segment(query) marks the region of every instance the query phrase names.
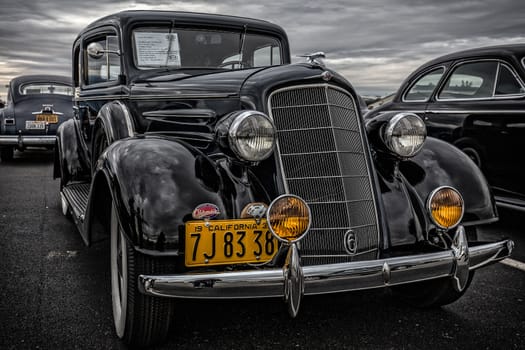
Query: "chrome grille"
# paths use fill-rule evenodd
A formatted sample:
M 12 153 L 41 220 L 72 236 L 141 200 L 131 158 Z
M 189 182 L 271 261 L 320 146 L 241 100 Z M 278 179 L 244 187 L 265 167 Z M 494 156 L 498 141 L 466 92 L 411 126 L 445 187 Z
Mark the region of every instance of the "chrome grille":
M 368 163 L 355 102 L 351 96 L 339 88 L 327 84 L 290 87 L 273 92 L 269 99 L 269 112 L 277 128 L 278 140 L 278 151 L 285 183 L 289 193 L 295 194 L 305 199 L 311 208 L 313 220 L 310 232 L 301 243 L 302 264 L 309 265 L 372 259 L 377 257 L 379 234 L 378 221 Z M 349 230 L 353 230 L 357 243 L 357 251 L 352 254 L 345 247 L 345 235 Z

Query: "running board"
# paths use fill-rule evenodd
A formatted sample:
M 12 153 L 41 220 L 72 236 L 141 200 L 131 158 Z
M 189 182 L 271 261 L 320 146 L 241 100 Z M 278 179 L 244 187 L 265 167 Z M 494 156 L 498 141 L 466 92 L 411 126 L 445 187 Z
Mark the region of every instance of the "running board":
M 64 215 L 70 215 L 75 223 L 86 245 L 89 245 L 89 239 L 86 235 L 84 228 L 84 222 L 88 204 L 90 188 L 90 183 L 73 183 L 68 185 L 67 185 L 62 189 L 61 194 L 62 210 Z

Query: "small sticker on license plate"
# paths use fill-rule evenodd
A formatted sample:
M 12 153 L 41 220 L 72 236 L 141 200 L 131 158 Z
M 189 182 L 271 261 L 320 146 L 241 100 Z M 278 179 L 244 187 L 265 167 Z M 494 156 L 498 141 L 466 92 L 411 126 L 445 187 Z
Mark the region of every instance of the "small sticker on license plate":
M 190 221 L 185 224 L 185 266 L 205 266 L 246 263 L 260 263 L 270 260 L 276 253 L 278 249 L 278 241 L 269 230 L 266 220 L 244 219 L 234 219 L 230 220 Z
M 41 130 L 45 129 L 46 122 L 42 121 L 26 121 L 25 126 L 26 129 L 29 130 Z

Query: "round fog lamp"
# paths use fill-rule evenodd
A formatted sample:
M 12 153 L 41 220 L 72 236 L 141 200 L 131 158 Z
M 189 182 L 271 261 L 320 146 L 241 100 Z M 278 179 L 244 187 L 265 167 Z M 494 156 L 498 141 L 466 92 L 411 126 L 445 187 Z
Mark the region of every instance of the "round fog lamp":
M 428 206 L 431 218 L 438 227 L 445 229 L 449 229 L 454 227 L 459 224 L 463 216 L 464 210 L 464 204 L 463 199 L 459 192 L 455 188 L 444 186 L 446 187 L 440 187 L 433 191 L 429 197 Z
M 272 153 L 275 141 L 275 128 L 272 121 L 263 113 L 256 111 L 242 111 L 233 121 L 228 132 L 228 136 L 230 147 L 237 156 L 243 160 L 256 162 L 261 161 L 269 157 Z
M 388 149 L 399 156 L 404 158 L 411 157 L 418 153 L 422 147 L 426 138 L 426 127 L 422 119 L 417 115 L 409 113 L 398 113 L 387 123 L 384 134 L 384 142 Z
M 267 220 L 270 230 L 278 240 L 289 243 L 300 240 L 307 232 L 311 223 L 311 215 L 310 208 L 304 200 L 294 195 L 282 195 L 274 200 L 270 205 L 267 211 Z

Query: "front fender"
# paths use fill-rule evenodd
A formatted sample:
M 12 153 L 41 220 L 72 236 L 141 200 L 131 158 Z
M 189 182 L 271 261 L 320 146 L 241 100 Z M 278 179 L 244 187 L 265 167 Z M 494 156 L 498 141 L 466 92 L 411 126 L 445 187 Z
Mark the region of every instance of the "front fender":
M 139 136 L 117 141 L 108 147 L 98 160 L 94 176 L 92 193 L 98 193 L 101 177 L 105 180 L 117 209 L 122 227 L 135 248 L 149 254 L 163 253 L 177 255 L 180 247 L 180 237 L 183 233 L 185 221 L 192 220 L 192 213 L 199 204 L 212 203 L 220 209 L 219 219 L 236 217 L 246 202 L 257 200 L 268 201 L 263 192 L 251 183 L 243 185 L 232 180 L 219 161 L 213 161 L 198 150 L 173 138 L 157 136 Z M 96 200 L 90 202 L 90 213 L 95 213 Z
M 465 212 L 462 223 L 467 226 L 483 222 L 497 221 L 497 210 L 493 196 L 485 178 L 481 171 L 468 156 L 454 146 L 441 140 L 428 137 L 422 150 L 415 157 L 400 163 L 400 169 L 407 180 L 425 202 L 432 191 L 439 186 L 451 186 L 457 189 L 463 196 L 465 207 Z

